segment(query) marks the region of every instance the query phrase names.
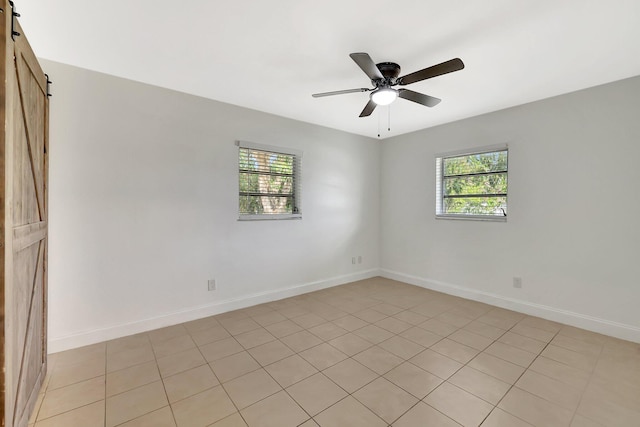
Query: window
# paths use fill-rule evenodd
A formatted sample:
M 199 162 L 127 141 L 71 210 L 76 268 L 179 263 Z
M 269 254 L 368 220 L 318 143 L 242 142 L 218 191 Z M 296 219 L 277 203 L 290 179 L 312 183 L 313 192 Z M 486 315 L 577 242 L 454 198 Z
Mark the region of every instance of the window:
M 293 150 L 240 141 L 237 144 L 239 148 L 239 220 L 288 219 L 301 218 L 299 185 L 301 152 Z
M 490 147 L 472 152 L 461 152 L 436 155 L 436 218 L 450 218 L 496 220 L 506 221 L 507 211 L 508 147 L 503 145 L 499 147 Z

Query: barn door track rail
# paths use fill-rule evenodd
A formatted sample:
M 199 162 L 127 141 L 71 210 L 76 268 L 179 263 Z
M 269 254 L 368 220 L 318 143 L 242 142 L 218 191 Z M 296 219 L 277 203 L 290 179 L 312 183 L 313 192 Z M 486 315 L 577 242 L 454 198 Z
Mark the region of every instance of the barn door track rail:
M 21 35 L 22 34 L 15 30 L 16 27 L 15 22 L 16 18 L 21 16 L 20 15 L 20 14 L 16 12 L 16 9 L 13 1 L 10 0 L 9 2 L 12 12 L 12 30 L 11 28 L 12 34 L 12 40 L 13 38 L 14 42 L 16 37 Z
M 48 74 L 45 73 L 46 81 L 46 95 L 47 97 L 51 97 L 52 95 L 51 90 L 51 86 L 53 83 L 50 79 Z

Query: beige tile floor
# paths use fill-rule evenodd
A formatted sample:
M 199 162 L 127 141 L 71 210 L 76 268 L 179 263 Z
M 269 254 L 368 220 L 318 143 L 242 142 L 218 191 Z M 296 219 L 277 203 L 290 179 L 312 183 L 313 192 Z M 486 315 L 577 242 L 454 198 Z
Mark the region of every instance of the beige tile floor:
M 29 426 L 41 427 L 144 426 L 286 427 L 290 426 L 399 427 L 444 426 L 576 426 L 640 426 L 640 345 L 386 279 L 374 278 L 94 345 L 50 355 L 49 374 Z

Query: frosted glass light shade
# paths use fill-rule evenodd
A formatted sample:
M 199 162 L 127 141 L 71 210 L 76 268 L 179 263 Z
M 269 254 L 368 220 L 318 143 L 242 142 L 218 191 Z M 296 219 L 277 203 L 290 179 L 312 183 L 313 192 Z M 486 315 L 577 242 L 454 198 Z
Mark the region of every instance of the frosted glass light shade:
M 371 100 L 378 105 L 385 106 L 391 104 L 396 99 L 398 95 L 396 90 L 389 88 L 383 88 L 373 91 L 371 95 Z

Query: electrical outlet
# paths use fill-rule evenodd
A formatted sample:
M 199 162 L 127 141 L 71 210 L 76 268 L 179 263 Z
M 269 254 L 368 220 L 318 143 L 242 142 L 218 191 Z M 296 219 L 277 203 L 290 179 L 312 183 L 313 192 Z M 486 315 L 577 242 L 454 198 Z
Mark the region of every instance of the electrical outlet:
M 209 280 L 208 281 L 208 291 L 212 291 L 216 290 L 216 283 L 215 279 L 211 279 Z
M 362 256 L 358 256 L 358 264 L 361 264 L 362 262 Z
M 356 257 L 352 257 L 352 264 L 354 264 L 355 266 L 356 262 Z
M 513 277 L 513 287 L 516 288 L 522 288 L 522 278 L 520 277 Z

